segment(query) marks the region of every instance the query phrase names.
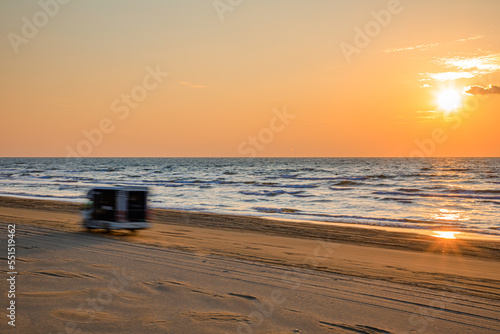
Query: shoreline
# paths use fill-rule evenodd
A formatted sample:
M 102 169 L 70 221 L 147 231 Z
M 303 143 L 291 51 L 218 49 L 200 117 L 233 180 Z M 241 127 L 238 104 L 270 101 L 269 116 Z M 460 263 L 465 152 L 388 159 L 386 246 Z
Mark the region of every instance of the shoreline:
M 360 229 L 368 229 L 393 232 L 396 233 L 409 233 L 435 237 L 439 237 L 435 231 L 450 231 L 455 233 L 455 239 L 478 240 L 493 241 L 500 242 L 500 234 L 484 231 L 462 231 L 450 227 L 442 226 L 434 228 L 426 228 L 424 224 L 421 227 L 411 226 L 380 225 L 367 223 L 348 223 L 340 221 L 338 222 L 293 218 L 264 216 L 257 214 L 252 215 L 246 214 L 238 214 L 215 212 L 209 212 L 190 210 L 184 210 L 161 208 L 150 206 L 150 209 L 154 212 L 178 212 L 188 214 L 209 214 L 236 217 L 243 217 L 261 219 L 273 221 L 319 225 L 332 226 Z M 20 196 L 0 195 L 0 201 L 3 197 L 8 201 L 17 199 L 24 200 L 44 201 L 58 203 L 74 204 L 80 207 L 84 201 L 80 202 L 69 199 L 56 199 L 40 196 L 40 198 L 36 198 L 28 196 L 18 195 Z M 404 223 L 411 224 L 419 223 L 409 220 Z M 438 222 L 428 222 L 427 224 L 440 223 Z

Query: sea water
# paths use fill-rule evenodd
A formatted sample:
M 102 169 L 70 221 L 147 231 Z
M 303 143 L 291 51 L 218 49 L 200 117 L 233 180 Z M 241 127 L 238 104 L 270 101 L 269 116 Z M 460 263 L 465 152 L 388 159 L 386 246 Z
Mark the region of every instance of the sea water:
M 148 186 L 151 192 L 150 205 L 157 208 L 257 216 L 327 222 L 336 222 L 430 230 L 445 227 L 458 231 L 500 235 L 500 158 L 291 158 L 0 158 L 0 195 L 82 202 L 89 188 L 100 185 L 133 185 Z

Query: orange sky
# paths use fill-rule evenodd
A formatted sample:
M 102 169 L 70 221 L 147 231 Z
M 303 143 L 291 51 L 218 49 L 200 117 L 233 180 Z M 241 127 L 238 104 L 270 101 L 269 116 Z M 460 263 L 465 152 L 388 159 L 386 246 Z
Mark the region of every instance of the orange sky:
M 499 1 L 426 0 L 352 1 L 303 0 L 203 1 L 82 1 L 44 0 L 45 6 L 36 1 L 4 1 L 0 3 L 1 63 L 0 87 L 2 92 L 0 132 L 0 156 L 305 156 L 500 156 L 500 87 L 500 27 L 498 23 Z M 443 91 L 456 92 L 457 101 L 443 102 Z

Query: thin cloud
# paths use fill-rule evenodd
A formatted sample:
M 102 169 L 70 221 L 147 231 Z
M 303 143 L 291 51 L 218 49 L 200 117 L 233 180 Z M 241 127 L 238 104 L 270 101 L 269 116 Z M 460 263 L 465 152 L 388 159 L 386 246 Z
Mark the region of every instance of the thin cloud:
M 409 51 L 423 51 L 438 47 L 439 46 L 444 44 L 446 43 L 441 42 L 437 42 L 435 43 L 421 44 L 421 45 L 406 47 L 398 48 L 394 48 L 386 50 L 383 51 L 386 53 L 400 52 Z M 459 42 L 465 42 L 479 39 L 484 37 L 481 35 L 477 35 L 471 37 L 459 39 L 453 41 L 450 43 Z
M 446 67 L 452 67 L 457 68 L 461 70 L 476 70 L 490 72 L 490 73 L 500 69 L 500 54 L 492 54 L 484 56 L 463 56 L 443 58 L 437 58 L 436 62 Z
M 430 43 L 428 44 L 424 44 L 415 46 L 399 48 L 394 48 L 386 50 L 384 50 L 385 53 L 389 53 L 406 51 L 410 51 L 417 50 L 421 51 L 430 49 L 438 46 L 442 44 L 443 43 Z
M 432 118 L 437 116 L 438 112 L 434 110 L 420 110 L 415 112 L 420 115 L 417 116 L 420 118 Z
M 427 75 L 431 78 L 436 81 L 446 81 L 455 80 L 463 78 L 472 78 L 476 76 L 476 74 L 472 72 L 442 72 L 440 73 L 429 73 L 425 74 Z
M 416 118 L 417 121 L 422 122 L 427 122 L 436 119 L 441 116 L 441 114 L 434 110 L 425 110 L 427 111 L 419 110 L 421 111 L 416 111 L 417 114 L 415 118 Z
M 500 93 L 500 86 L 491 85 L 487 87 L 475 86 L 471 86 L 465 89 L 467 90 L 464 92 L 470 95 L 499 95 Z
M 435 73 L 421 73 L 420 75 L 435 81 L 451 81 L 459 79 L 468 79 L 493 73 L 500 70 L 500 54 L 490 54 L 482 56 L 474 55 L 460 56 L 446 57 L 438 57 L 433 60 L 433 62 L 447 69 L 451 69 L 451 70 Z
M 461 39 L 455 40 L 458 42 L 464 42 L 474 40 L 480 39 L 484 37 L 485 36 L 479 35 L 477 35 L 472 37 Z

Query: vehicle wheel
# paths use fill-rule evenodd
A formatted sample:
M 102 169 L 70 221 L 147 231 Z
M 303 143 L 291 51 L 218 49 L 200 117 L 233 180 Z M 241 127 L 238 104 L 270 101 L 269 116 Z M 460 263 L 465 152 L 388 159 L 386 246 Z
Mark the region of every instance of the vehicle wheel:
M 90 227 L 86 227 L 86 229 L 88 232 L 92 232 L 93 230 L 94 229 Z

